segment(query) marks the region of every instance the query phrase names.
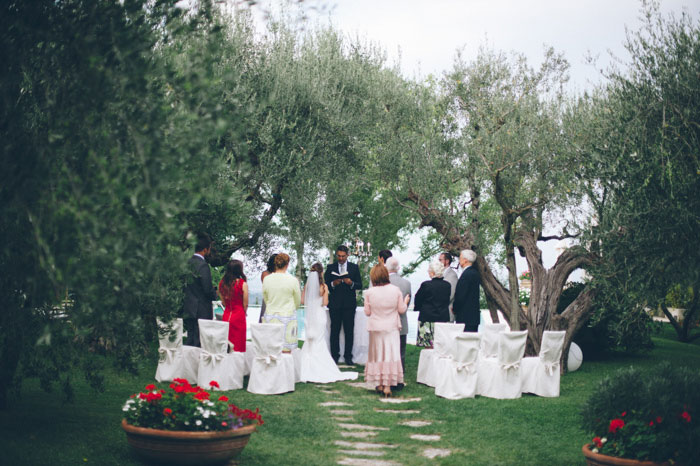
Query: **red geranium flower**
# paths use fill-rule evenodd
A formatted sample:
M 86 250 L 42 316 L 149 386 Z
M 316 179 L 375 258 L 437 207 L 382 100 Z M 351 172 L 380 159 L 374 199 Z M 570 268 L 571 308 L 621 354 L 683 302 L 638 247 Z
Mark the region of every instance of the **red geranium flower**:
M 603 444 L 600 437 L 594 437 L 593 439 L 593 443 L 595 444 L 597 448 L 602 448 Z
M 615 433 L 619 430 L 624 427 L 625 424 L 623 420 L 618 418 L 619 419 L 615 419 L 611 420 L 609 427 L 609 432 L 611 433 Z
M 194 398 L 200 400 L 200 401 L 207 400 L 209 399 L 210 395 L 208 392 L 204 391 L 200 391 L 194 395 Z
M 180 378 L 175 378 L 173 381 L 177 383 L 185 385 L 189 385 L 189 383 L 186 379 Z
M 208 384 L 212 387 L 219 388 L 220 388 L 219 383 L 213 380 Z
M 691 421 L 691 417 L 690 414 L 686 411 L 685 411 L 681 414 L 681 418 L 682 418 L 688 423 L 692 422 Z
M 156 386 L 154 384 L 150 384 L 145 386 L 145 389 L 150 391 L 156 389 Z
M 623 413 L 622 411 L 621 417 L 627 416 L 625 415 L 627 414 L 625 410 Z
M 661 423 L 663 419 L 661 416 L 657 416 L 656 421 L 657 424 Z
M 166 408 L 163 410 L 163 414 L 166 416 L 168 416 L 172 414 L 172 409 L 168 408 Z
M 225 426 L 229 425 L 224 421 L 223 422 L 222 420 L 221 425 L 225 427 Z
M 650 421 L 648 425 L 651 426 L 655 425 L 654 424 L 654 421 L 652 421 L 654 420 Z
M 185 391 L 186 389 L 185 387 L 181 386 L 174 386 L 173 389 L 176 393 L 181 393 Z
M 222 401 L 224 402 L 229 401 L 229 398 L 224 395 L 223 395 L 218 398 L 218 401 Z

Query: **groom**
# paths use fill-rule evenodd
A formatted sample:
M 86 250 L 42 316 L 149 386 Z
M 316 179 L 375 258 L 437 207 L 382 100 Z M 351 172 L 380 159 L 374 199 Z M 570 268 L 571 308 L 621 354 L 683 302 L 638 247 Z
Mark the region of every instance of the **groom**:
M 353 364 L 352 355 L 356 304 L 355 291 L 362 290 L 362 281 L 358 265 L 348 262 L 348 248 L 341 244 L 336 251 L 336 261 L 328 266 L 324 274 L 324 280 L 330 290 L 329 303 L 329 311 L 331 323 L 331 333 L 330 337 L 331 355 L 337 364 L 340 352 L 339 340 L 341 325 L 344 329 L 345 341 L 344 357 L 345 363 L 349 365 Z

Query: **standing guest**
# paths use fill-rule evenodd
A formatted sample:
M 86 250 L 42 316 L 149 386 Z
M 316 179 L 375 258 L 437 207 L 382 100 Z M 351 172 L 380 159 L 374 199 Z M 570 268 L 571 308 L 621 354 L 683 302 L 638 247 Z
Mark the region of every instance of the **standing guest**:
M 393 253 L 389 250 L 385 249 L 384 250 L 380 250 L 378 254 L 378 263 L 386 266 L 386 260 L 391 257 L 392 257 Z
M 212 283 L 211 270 L 205 258 L 211 253 L 212 240 L 206 233 L 198 234 L 194 255 L 188 261 L 189 273 L 186 280 L 183 310 L 183 321 L 187 334 L 186 345 L 200 347 L 198 319 L 213 319 L 212 301 L 216 299 L 216 292 Z
M 386 261 L 386 267 L 389 273 L 389 280 L 391 284 L 397 286 L 402 292 L 404 298 L 408 300 L 405 304 L 409 305 L 411 297 L 411 283 L 407 280 L 398 274 L 399 268 L 399 260 L 395 257 L 389 257 Z M 402 367 L 405 374 L 405 353 L 408 330 L 408 323 L 407 314 L 404 313 L 400 315 L 401 330 L 400 331 L 400 351 Z M 395 388 L 399 390 L 403 388 L 404 384 L 400 383 Z
M 262 283 L 267 275 L 274 273 L 275 269 L 274 261 L 277 254 L 272 254 L 268 260 L 266 266 L 266 270 L 263 271 L 260 279 Z M 266 303 L 264 299 L 262 301 L 261 310 L 259 318 L 259 323 L 263 323 L 263 317 L 265 313 L 266 309 Z
M 402 368 L 399 344 L 400 322 L 400 315 L 405 313 L 407 308 L 407 300 L 400 289 L 390 283 L 388 270 L 383 265 L 378 264 L 370 270 L 370 277 L 373 287 L 367 290 L 364 295 L 364 312 L 369 317 L 367 325 L 369 336 L 368 360 L 365 369 L 365 382 L 375 384 L 377 392 L 383 393 L 385 397 L 391 396 L 391 387 L 404 382 L 404 373 Z
M 264 278 L 263 285 L 263 298 L 266 302 L 266 312 L 263 319 L 265 323 L 282 323 L 285 327 L 285 341 L 283 345 L 285 353 L 298 348 L 296 311 L 300 305 L 301 297 L 300 284 L 297 278 L 287 273 L 290 257 L 285 253 L 278 253 L 274 259 L 275 271 Z
M 337 364 L 340 354 L 339 341 L 340 331 L 342 325 L 345 341 L 344 356 L 345 364 L 353 365 L 352 354 L 354 335 L 354 325 L 356 305 L 355 290 L 362 290 L 362 281 L 358 265 L 348 262 L 348 248 L 341 244 L 336 251 L 336 262 L 328 265 L 324 274 L 324 280 L 329 288 L 329 309 L 331 324 L 331 330 L 330 341 L 332 357 Z
M 449 309 L 449 321 L 453 323 L 455 319 L 453 309 L 453 304 L 456 287 L 458 281 L 458 277 L 455 270 L 451 266 L 453 259 L 452 255 L 448 252 L 444 252 L 439 255 L 439 260 L 445 268 L 443 275 L 444 280 L 451 285 L 451 291 Z
M 454 310 L 456 322 L 465 324 L 465 332 L 477 332 L 480 319 L 479 296 L 480 277 L 477 269 L 474 263 L 477 257 L 476 253 L 471 250 L 463 250 L 460 254 L 459 262 L 461 267 L 464 269 L 458 281 L 455 292 L 454 303 Z
M 243 263 L 239 260 L 231 260 L 226 266 L 225 273 L 218 286 L 220 296 L 225 308 L 223 315 L 223 321 L 229 322 L 229 334 L 228 339 L 234 346 L 234 351 L 239 352 L 246 352 L 246 319 L 249 297 L 249 293 L 247 279 L 243 271 Z
M 444 271 L 444 267 L 442 263 L 438 261 L 432 261 L 429 266 L 429 275 L 432 279 L 422 283 L 415 297 L 415 310 L 420 312 L 418 319 L 419 323 L 417 339 L 417 346 L 427 348 L 432 348 L 434 337 L 434 322 L 449 322 L 450 284 L 444 280 L 443 275 Z

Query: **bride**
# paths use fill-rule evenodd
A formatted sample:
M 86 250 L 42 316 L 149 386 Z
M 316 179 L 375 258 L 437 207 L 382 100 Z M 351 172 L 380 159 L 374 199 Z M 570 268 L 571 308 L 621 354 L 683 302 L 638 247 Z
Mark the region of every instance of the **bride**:
M 305 304 L 306 311 L 305 334 L 305 341 L 300 353 L 300 382 L 328 383 L 343 380 L 355 380 L 358 376 L 358 372 L 341 372 L 332 358 L 328 347 L 326 335 L 328 324 L 328 314 L 325 307 L 328 303 L 328 286 L 322 281 L 323 273 L 323 266 L 319 263 L 314 263 L 311 269 L 302 297 L 302 304 Z

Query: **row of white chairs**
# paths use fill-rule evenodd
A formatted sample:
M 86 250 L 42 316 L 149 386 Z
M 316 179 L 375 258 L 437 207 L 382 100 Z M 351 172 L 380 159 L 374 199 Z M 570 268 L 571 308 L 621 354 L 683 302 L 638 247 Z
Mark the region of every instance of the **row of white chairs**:
M 480 333 L 464 332 L 464 324 L 435 323 L 434 348 L 421 350 L 418 367 L 417 382 L 433 387 L 437 396 L 452 399 L 470 398 L 476 395 L 501 399 L 519 398 L 523 392 L 545 397 L 558 397 L 560 390 L 560 360 L 566 331 L 544 331 L 539 356 L 523 358 L 527 337 L 527 331 L 509 331 L 507 324 L 484 324 Z
M 229 352 L 232 346 L 228 339 L 229 326 L 228 322 L 198 319 L 201 348 L 183 345 L 182 341 L 183 327 L 182 319 L 177 318 L 168 323 L 159 320 L 159 362 L 155 377 L 158 382 L 171 381 L 179 377 L 208 390 L 211 381 L 217 381 L 219 390 L 231 390 L 242 389 L 244 385 L 244 376 L 249 375 L 247 391 L 257 394 L 279 394 L 294 391 L 294 384 L 300 379 L 292 353 L 283 353 L 284 329 L 283 324 L 251 324 L 251 333 L 252 345 L 248 345 L 246 352 Z

